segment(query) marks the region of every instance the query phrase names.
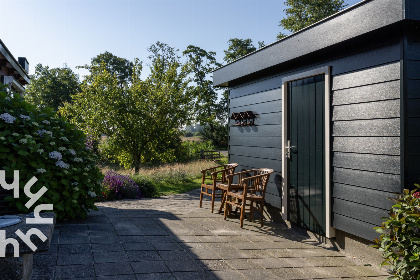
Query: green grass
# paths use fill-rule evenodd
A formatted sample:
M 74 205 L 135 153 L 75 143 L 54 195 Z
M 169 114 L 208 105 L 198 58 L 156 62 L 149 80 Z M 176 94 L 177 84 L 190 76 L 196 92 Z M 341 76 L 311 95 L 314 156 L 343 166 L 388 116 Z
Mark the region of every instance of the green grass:
M 138 174 L 134 174 L 133 170 L 117 169 L 118 173 L 132 176 L 132 177 L 140 187 L 144 197 L 153 197 L 184 193 L 200 187 L 201 183 L 201 170 L 223 164 L 228 161 L 225 157 L 220 162 L 216 162 L 199 160 L 186 163 L 170 164 L 149 168 L 142 168 Z M 110 166 L 102 166 L 102 171 L 105 175 L 106 170 L 115 169 Z
M 164 196 L 168 195 L 184 193 L 195 189 L 199 188 L 201 184 L 201 178 L 196 178 L 194 179 L 190 179 L 186 181 L 182 182 L 162 183 L 157 183 L 156 186 L 160 195 Z

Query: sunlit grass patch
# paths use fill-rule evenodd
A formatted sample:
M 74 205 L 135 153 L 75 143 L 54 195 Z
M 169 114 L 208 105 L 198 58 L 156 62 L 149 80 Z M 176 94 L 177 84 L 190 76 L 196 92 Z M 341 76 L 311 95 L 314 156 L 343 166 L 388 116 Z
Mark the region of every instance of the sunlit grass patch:
M 181 163 L 169 164 L 158 166 L 141 168 L 138 174 L 134 174 L 134 170 L 126 170 L 117 166 L 105 166 L 101 168 L 104 174 L 110 170 L 117 170 L 118 174 L 130 175 L 133 180 L 139 185 L 142 191 L 142 195 L 145 197 L 152 197 L 183 193 L 200 187 L 202 174 L 201 170 L 222 164 L 220 162 L 197 160 L 186 163 Z

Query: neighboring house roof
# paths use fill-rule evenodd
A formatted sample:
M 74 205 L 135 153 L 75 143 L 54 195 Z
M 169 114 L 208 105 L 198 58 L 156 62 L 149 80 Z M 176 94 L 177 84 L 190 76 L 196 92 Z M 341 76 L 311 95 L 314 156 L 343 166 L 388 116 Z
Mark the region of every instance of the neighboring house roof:
M 231 63 L 223 66 L 215 70 L 213 74 L 213 82 L 214 86 L 230 86 L 236 84 L 252 75 L 269 71 L 275 68 L 292 62 L 296 59 L 305 56 L 313 54 L 318 51 L 334 46 L 338 46 L 342 43 L 363 35 L 370 34 L 385 27 L 394 26 L 406 20 L 420 20 L 420 1 L 410 0 L 365 0 L 299 31 L 281 40 L 262 48 Z
M 0 39 L 0 76 L 9 76 L 13 77 L 15 82 L 17 82 L 22 86 L 29 84 L 30 80 L 28 73 L 28 69 L 24 69 L 21 65 L 13 56 L 4 43 Z M 22 60 L 22 63 L 27 65 L 27 62 L 25 58 L 19 58 L 19 60 Z

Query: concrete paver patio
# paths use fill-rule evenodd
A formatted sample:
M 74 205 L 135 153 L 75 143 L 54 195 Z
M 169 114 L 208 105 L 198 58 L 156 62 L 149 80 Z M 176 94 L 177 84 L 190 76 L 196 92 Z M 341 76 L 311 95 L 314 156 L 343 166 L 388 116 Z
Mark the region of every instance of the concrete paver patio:
M 58 224 L 55 230 L 50 250 L 41 254 L 35 254 L 34 261 L 33 279 L 95 279 L 99 280 L 116 279 L 126 280 L 157 279 L 262 279 L 266 280 L 273 279 L 387 279 L 386 274 L 376 268 L 376 264 L 368 266 L 344 255 L 336 250 L 298 233 L 284 225 L 268 222 L 261 229 L 258 222 L 245 221 L 244 228 L 240 229 L 238 219 L 223 220 L 223 215 L 209 212 L 209 202 L 203 204 L 203 208 L 199 209 L 199 189 L 188 193 L 153 199 L 132 200 L 98 203 L 100 211 L 90 213 L 87 220 Z

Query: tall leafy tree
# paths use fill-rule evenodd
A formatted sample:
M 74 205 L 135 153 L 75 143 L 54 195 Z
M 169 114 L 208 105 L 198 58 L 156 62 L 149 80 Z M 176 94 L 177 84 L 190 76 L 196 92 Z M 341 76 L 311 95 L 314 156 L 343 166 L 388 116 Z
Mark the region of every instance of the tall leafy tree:
M 214 128 L 217 118 L 218 102 L 217 104 L 218 94 L 212 84 L 212 82 L 209 76 L 215 68 L 220 66 L 220 64 L 216 62 L 215 52 L 208 52 L 196 46 L 189 45 L 183 53 L 187 58 L 190 71 L 193 77 L 193 82 L 196 84 L 190 89 L 196 99 L 195 106 L 196 121 L 202 125 L 208 125 L 211 132 L 214 132 Z
M 188 74 L 187 67 L 181 63 L 174 49 L 165 44 L 158 42 L 149 48 L 151 55 L 150 75 L 144 80 L 140 80 L 142 65 L 137 59 L 133 64 L 131 83 L 126 83 L 122 86 L 116 74 L 109 73 L 104 64 L 91 66 L 95 75 L 91 75 L 90 80 L 83 82 L 81 92 L 73 98 L 73 103 L 68 103 L 60 112 L 82 128 L 98 135 L 102 133 L 108 135 L 110 143 L 119 154 L 119 161 L 126 166 L 134 165 L 136 173 L 143 162 L 164 162 L 176 159 L 180 143 L 181 126 L 189 122 L 191 112 L 190 108 L 192 97 L 188 90 Z
M 228 49 L 224 51 L 225 55 L 224 60 L 228 63 L 232 62 L 237 59 L 250 53 L 256 51 L 256 47 L 252 44 L 252 40 L 250 39 L 244 39 L 232 38 L 234 39 L 229 39 L 228 44 Z
M 194 105 L 195 119 L 203 128 L 203 138 L 206 140 L 211 140 L 215 146 L 227 146 L 225 139 L 227 140 L 227 129 L 226 125 L 227 115 L 223 113 L 227 111 L 227 105 L 225 98 L 218 102 L 218 92 L 213 86 L 210 75 L 216 68 L 222 65 L 215 60 L 216 52 L 208 52 L 196 46 L 190 45 L 183 53 L 187 58 L 190 71 L 193 77 L 193 81 L 195 85 L 191 87 L 191 91 L 195 99 Z
M 78 75 L 74 73 L 69 67 L 55 68 L 50 68 L 39 63 L 35 68 L 35 74 L 31 76 L 31 81 L 25 92 L 25 100 L 39 107 L 50 107 L 56 110 L 65 102 L 69 102 L 71 100 L 71 96 L 80 91 L 80 84 Z
M 284 10 L 286 14 L 285 18 L 281 20 L 279 26 L 293 33 L 298 31 L 327 17 L 345 8 L 348 5 L 342 0 L 286 0 L 285 3 L 288 7 L 288 8 Z M 280 39 L 286 36 L 284 33 L 280 32 L 277 36 L 277 39 Z
M 91 59 L 91 65 L 78 66 L 81 68 L 88 69 L 92 75 L 100 74 L 101 68 L 102 63 L 109 74 L 116 75 L 120 83 L 129 82 L 131 81 L 133 73 L 134 62 L 128 60 L 124 58 L 119 57 L 107 51 Z

